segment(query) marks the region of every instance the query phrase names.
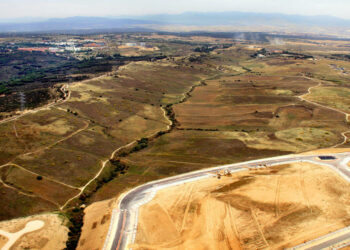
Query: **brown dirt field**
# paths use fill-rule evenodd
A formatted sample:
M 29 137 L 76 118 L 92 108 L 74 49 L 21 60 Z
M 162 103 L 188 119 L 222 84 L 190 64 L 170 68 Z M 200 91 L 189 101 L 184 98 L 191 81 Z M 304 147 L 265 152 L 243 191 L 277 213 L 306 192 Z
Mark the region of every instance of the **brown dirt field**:
M 1 207 L 0 214 L 0 220 L 5 220 L 25 216 L 32 214 L 36 214 L 41 213 L 47 211 L 53 211 L 57 209 L 56 205 L 39 197 L 34 195 L 30 196 L 20 193 L 16 190 L 6 187 L 2 184 L 0 184 L 0 188 L 1 198 L 0 203 Z
M 29 233 L 23 236 L 15 243 L 11 249 L 15 250 L 26 249 L 38 249 L 43 250 L 62 249 L 65 247 L 65 243 L 68 237 L 68 228 L 64 224 L 66 223 L 65 218 L 56 214 L 42 214 L 23 218 L 0 222 L 0 229 L 6 231 L 13 233 L 18 231 L 25 227 L 26 223 L 30 221 L 37 220 L 41 220 L 45 222 L 44 227 L 40 230 Z M 0 236 L 0 238 L 0 248 L 2 241 Z
M 0 138 L 0 164 L 4 164 L 13 159 L 18 154 L 34 151 L 49 145 L 60 139 L 68 136 L 75 131 L 82 127 L 84 123 L 71 115 L 69 115 L 65 112 L 59 111 L 45 110 L 40 112 L 23 117 L 20 119 L 13 122 L 2 124 L 0 126 L 0 132 L 2 136 Z
M 240 139 L 244 137 L 244 133 L 235 133 L 231 134 L 227 132 L 217 131 L 193 131 L 179 130 L 164 135 L 153 142 L 149 143 L 148 148 L 139 152 L 133 154 L 127 157 L 127 163 L 131 165 L 137 166 L 141 173 L 146 172 L 145 175 L 163 177 L 170 175 L 174 175 L 209 167 L 247 160 L 279 155 L 289 154 L 289 151 L 281 151 L 277 149 L 273 150 L 261 149 L 256 149 L 248 146 Z
M 308 163 L 295 163 L 272 167 L 267 169 L 245 171 L 235 174 L 231 177 L 224 177 L 219 180 L 215 177 L 162 190 L 158 192 L 153 200 L 140 208 L 138 231 L 133 249 L 260 249 L 264 248 L 277 249 L 291 247 L 344 227 L 350 224 L 350 199 L 349 184 L 329 168 Z
M 207 86 L 201 86 L 196 88 L 186 102 L 173 106 L 181 128 L 194 130 L 176 130 L 149 143 L 148 148 L 133 154 L 125 159 L 129 166 L 127 173 L 119 176 L 105 184 L 85 202 L 87 203 L 114 197 L 126 189 L 148 181 L 193 170 L 222 164 L 331 146 L 343 140 L 339 134 L 347 129 L 343 115 L 325 109 L 321 109 L 300 101 L 293 97 L 306 92 L 308 88 L 317 84 L 300 76 L 309 71 L 319 78 L 324 75 L 327 79 L 343 81 L 347 85 L 346 76 L 339 76 L 338 72 L 328 73 L 331 60 L 319 60 L 316 65 L 312 62 L 299 60 L 294 64 L 287 64 L 275 59 L 271 61 L 273 65 L 268 65 L 269 59 L 255 60 L 250 57 L 252 50 L 247 50 L 245 45 L 238 45 L 231 48 L 202 55 L 190 60 L 189 56 L 170 58 L 154 62 L 135 62 L 122 67 L 111 76 L 103 76 L 78 83 L 69 84 L 71 99 L 64 103 L 0 126 L 0 134 L 5 136 L 0 138 L 0 165 L 10 161 L 36 173 L 31 175 L 16 171 L 9 175 L 9 179 L 20 190 L 15 190 L 1 185 L 0 220 L 46 211 L 52 211 L 58 208 L 44 198 L 60 203 L 74 192 L 70 189 L 45 180 L 38 184 L 33 177 L 37 174 L 74 186 L 84 186 L 100 169 L 102 160 L 108 159 L 113 151 L 121 146 L 166 128 L 167 123 L 160 106 L 178 102 L 191 87 L 205 79 Z M 181 44 L 172 44 L 166 54 L 187 55 L 193 52 L 193 46 Z M 47 149 L 25 156 L 17 157 L 23 153 L 44 148 Z M 23 194 L 20 189 L 29 190 L 34 193 L 27 195 Z M 87 190 L 93 190 L 97 182 L 94 182 Z M 210 129 L 219 131 L 201 131 L 197 129 Z M 254 70 L 250 72 L 241 66 L 245 66 Z M 58 144 L 45 148 L 58 140 Z M 76 130 L 80 132 L 69 138 Z M 279 112 L 280 118 L 274 117 Z M 284 65 L 277 65 L 278 61 Z M 341 66 L 346 66 L 344 61 Z
M 323 149 L 308 151 L 310 152 L 300 153 L 303 155 L 309 155 L 320 154 L 339 153 L 350 152 L 350 148 L 329 148 L 327 149 Z
M 68 199 L 79 193 L 79 190 L 72 188 L 56 182 L 50 180 L 44 177 L 42 180 L 37 180 L 37 175 L 28 172 L 16 167 L 8 167 L 8 169 L 4 175 L 3 174 L 2 180 L 8 184 L 15 187 L 20 190 L 22 190 L 27 193 L 34 194 L 45 199 L 53 202 L 57 204 L 63 205 Z
M 9 204 L 15 208 L 3 208 L 0 214 L 1 219 L 12 218 L 17 215 L 21 216 L 28 215 L 34 212 L 51 211 L 57 208 L 57 204 L 63 204 L 76 194 L 76 190 L 63 184 L 79 187 L 83 186 L 97 174 L 101 167 L 101 161 L 109 158 L 116 149 L 133 141 L 150 135 L 167 128 L 169 121 L 164 117 L 164 113 L 160 106 L 172 102 L 180 100 L 185 92 L 193 85 L 199 82 L 204 73 L 197 69 L 186 66 L 181 62 L 161 61 L 157 62 L 141 62 L 131 63 L 114 72 L 115 76 L 103 76 L 77 83 L 70 84 L 71 98 L 62 104 L 22 117 L 13 122 L 0 125 L 0 134 L 5 135 L 0 138 L 0 165 L 10 162 L 34 173 L 30 173 L 14 168 L 6 175 L 6 180 L 11 187 L 2 186 L 1 190 L 5 195 L 1 207 Z M 132 172 L 125 180 L 121 187 L 137 184 L 139 179 L 143 178 Z M 107 192 L 112 198 L 117 191 L 111 189 L 100 195 L 104 197 Z M 42 181 L 36 181 L 37 174 L 44 177 Z M 129 183 L 129 176 L 138 177 Z M 15 206 L 22 203 L 27 205 L 25 207 Z M 27 152 L 31 154 L 22 155 Z M 48 181 L 49 178 L 55 181 Z
M 84 211 L 85 214 L 84 219 L 84 224 L 82 232 L 79 243 L 77 249 L 78 250 L 102 249 L 109 227 L 112 211 L 115 206 L 116 199 L 111 200 L 106 200 L 101 202 L 97 202 L 87 207 Z
M 61 147 L 63 147 L 77 152 L 79 151 L 88 153 L 92 153 L 98 157 L 106 157 L 106 155 L 110 155 L 115 149 L 124 145 L 122 141 L 116 140 L 110 140 L 107 135 L 102 132 L 103 128 L 97 126 L 93 126 L 87 130 L 82 132 L 75 136 L 61 143 Z
M 1 248 L 5 245 L 8 240 L 5 236 L 0 235 L 0 248 Z
M 336 112 L 301 101 L 296 96 L 306 92 L 308 88 L 317 84 L 307 78 L 288 76 L 261 76 L 242 75 L 238 76 L 224 76 L 214 80 L 205 81 L 207 85 L 198 87 L 191 93 L 191 97 L 185 102 L 174 106 L 176 117 L 180 124 L 180 128 L 189 129 L 217 129 L 221 131 L 249 132 L 249 141 L 240 138 L 249 146 L 258 149 L 273 149 L 282 148 L 289 151 L 300 152 L 314 149 L 318 147 L 328 147 L 342 140 L 340 133 L 347 129 L 343 114 Z M 311 135 L 305 135 L 305 128 L 314 128 L 316 132 Z M 278 134 L 275 133 L 286 130 Z
M 38 174 L 49 177 L 62 182 L 78 187 L 82 186 L 98 172 L 100 168 L 100 159 L 91 153 L 78 151 L 62 148 L 59 145 L 50 149 L 28 156 L 24 156 L 17 159 L 13 162 L 19 165 Z

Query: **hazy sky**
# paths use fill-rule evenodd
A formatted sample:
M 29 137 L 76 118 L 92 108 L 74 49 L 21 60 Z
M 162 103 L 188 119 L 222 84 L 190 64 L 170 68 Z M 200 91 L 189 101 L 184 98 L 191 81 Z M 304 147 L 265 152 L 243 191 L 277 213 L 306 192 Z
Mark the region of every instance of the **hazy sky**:
M 131 15 L 138 15 L 164 13 L 179 13 L 187 11 L 198 11 L 202 12 L 209 11 L 238 11 L 280 13 L 308 15 L 330 15 L 350 19 L 350 0 L 0 0 L 0 18 L 37 17 L 57 17 L 80 16 L 108 16 Z

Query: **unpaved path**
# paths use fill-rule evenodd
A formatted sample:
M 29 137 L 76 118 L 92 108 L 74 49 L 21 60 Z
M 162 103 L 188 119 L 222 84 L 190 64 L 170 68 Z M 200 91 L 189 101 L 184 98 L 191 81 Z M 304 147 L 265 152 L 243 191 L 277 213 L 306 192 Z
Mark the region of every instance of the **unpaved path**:
M 64 186 L 74 189 L 79 189 L 79 187 L 76 187 L 62 182 L 46 176 L 40 175 L 44 178 L 48 180 Z M 13 166 L 19 168 L 24 171 L 34 175 L 38 175 L 38 174 L 23 167 L 17 164 L 11 163 L 9 164 L 8 164 L 0 166 L 0 169 L 7 166 Z
M 305 77 L 303 78 L 319 83 L 316 85 L 308 88 L 308 92 L 296 97 L 299 98 L 301 100 L 320 107 L 340 113 L 344 114 L 346 122 L 349 123 L 349 114 L 341 110 L 327 106 L 311 101 L 305 98 L 307 95 L 311 94 L 311 90 L 314 88 L 318 88 L 318 87 L 322 86 L 322 82 L 313 78 L 307 77 Z M 345 144 L 346 144 L 349 138 L 349 137 L 345 134 L 350 133 L 350 130 L 348 130 L 341 133 L 343 140 L 342 142 L 331 147 L 334 148 L 344 145 Z
M 126 148 L 130 147 L 134 144 L 137 143 L 137 140 L 135 140 L 126 145 L 124 145 L 118 148 L 114 151 L 112 153 L 109 159 L 102 161 L 101 167 L 98 173 L 90 180 L 83 186 L 79 188 L 80 190 L 80 192 L 72 198 L 68 199 L 64 205 L 60 207 L 61 210 L 65 208 L 71 201 L 77 198 L 81 195 L 82 195 L 86 188 L 94 181 L 99 177 L 105 168 L 108 162 L 115 157 L 116 153 Z M 171 120 L 167 117 L 166 112 L 163 107 L 161 107 L 164 116 L 168 122 L 167 126 L 167 130 L 171 129 L 172 124 L 173 124 Z M 152 137 L 159 133 L 157 132 L 153 133 L 148 137 Z
M 26 116 L 26 115 L 36 113 L 42 110 L 45 110 L 51 107 L 53 107 L 62 104 L 66 102 L 70 99 L 71 95 L 71 93 L 69 90 L 69 84 L 64 84 L 61 88 L 61 90 L 64 94 L 64 98 L 58 100 L 45 105 L 37 108 L 35 109 L 25 111 L 18 115 L 16 115 L 12 117 L 1 120 L 0 119 L 0 124 L 2 124 L 16 120 L 21 117 Z M 84 83 L 90 81 L 97 80 L 102 78 L 108 76 L 108 74 L 103 74 L 105 75 L 98 76 L 93 78 L 78 82 L 74 82 L 77 83 Z M 75 83 L 70 83 L 73 84 Z
M 40 229 L 45 225 L 44 221 L 40 220 L 35 220 L 27 223 L 25 227 L 21 230 L 15 233 L 11 233 L 1 230 L 0 229 L 0 234 L 8 238 L 8 240 L 1 250 L 9 250 L 16 242 L 16 241 L 24 235 L 31 232 L 36 231 Z
M 25 156 L 40 152 L 41 152 L 54 146 L 64 141 L 69 139 L 79 133 L 87 129 L 88 128 L 90 123 L 86 121 L 83 122 L 85 123 L 83 127 L 75 131 L 66 137 L 63 138 L 43 148 L 40 148 L 36 150 L 31 152 L 25 153 L 19 156 Z
M 27 115 L 30 114 L 36 113 L 42 110 L 44 110 L 54 106 L 57 105 L 61 104 L 69 100 L 71 95 L 71 93 L 68 89 L 68 84 L 66 84 L 61 87 L 61 90 L 64 94 L 64 98 L 50 103 L 45 105 L 38 108 L 25 111 L 18 115 L 16 115 L 12 117 L 4 119 L 0 121 L 0 124 L 2 124 L 17 120 L 17 119 Z M 68 94 L 65 92 L 68 91 Z
M 85 123 L 83 127 L 75 131 L 66 137 L 63 138 L 43 148 L 40 148 L 34 151 L 22 154 L 17 156 L 11 161 L 0 166 L 0 168 L 2 168 L 8 166 L 14 166 L 21 169 L 22 170 L 30 173 L 36 175 L 40 175 L 23 167 L 11 162 L 15 159 L 22 156 L 27 156 L 32 154 L 41 152 L 54 146 L 64 141 L 69 139 L 79 133 L 86 130 L 89 126 L 89 122 L 84 121 Z M 46 176 L 42 176 L 45 178 L 56 183 L 63 185 L 70 188 L 75 189 L 82 190 L 86 188 L 87 187 L 75 187 Z M 21 191 L 14 187 L 10 186 L 5 183 L 0 179 L 0 183 L 4 185 L 5 187 L 13 189 L 20 193 L 24 195 L 35 197 L 35 195 L 28 194 Z M 56 205 L 61 209 L 63 209 L 58 204 L 50 200 L 45 199 L 46 198 L 40 197 L 42 198 Z M 98 175 L 102 172 L 103 168 L 99 173 Z

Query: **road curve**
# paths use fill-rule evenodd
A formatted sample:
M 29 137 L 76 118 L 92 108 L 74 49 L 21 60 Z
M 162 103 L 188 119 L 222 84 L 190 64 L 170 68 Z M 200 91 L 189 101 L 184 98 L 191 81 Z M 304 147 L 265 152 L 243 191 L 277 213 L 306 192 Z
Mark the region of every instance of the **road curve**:
M 111 222 L 106 240 L 103 249 L 106 250 L 114 250 L 129 249 L 128 246 L 134 242 L 136 236 L 138 212 L 139 207 L 152 200 L 158 190 L 171 186 L 180 185 L 184 183 L 194 181 L 212 176 L 218 171 L 226 170 L 232 172 L 243 170 L 249 168 L 260 168 L 266 166 L 271 166 L 295 162 L 309 162 L 329 167 L 335 171 L 347 181 L 350 182 L 350 169 L 347 165 L 347 163 L 350 159 L 350 153 L 339 153 L 337 154 L 326 154 L 329 156 L 333 156 L 337 159 L 329 161 L 323 161 L 319 159 L 319 155 L 291 155 L 268 158 L 233 164 L 225 165 L 213 168 L 201 170 L 180 175 L 156 181 L 150 182 L 135 188 L 124 194 L 122 198 L 120 198 L 118 206 L 113 212 Z M 333 238 L 332 244 L 336 243 Z

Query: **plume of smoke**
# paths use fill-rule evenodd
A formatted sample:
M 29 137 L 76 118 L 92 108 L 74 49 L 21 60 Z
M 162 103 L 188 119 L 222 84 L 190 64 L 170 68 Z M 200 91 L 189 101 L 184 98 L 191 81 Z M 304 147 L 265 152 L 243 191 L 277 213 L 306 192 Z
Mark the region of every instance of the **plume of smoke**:
M 25 94 L 23 92 L 19 92 L 20 107 L 20 108 L 22 112 L 25 108 L 26 102 Z
M 246 38 L 245 33 L 235 33 L 233 39 L 233 40 L 238 41 L 246 40 Z
M 283 39 L 279 38 L 270 38 L 269 41 L 271 45 L 284 45 L 285 43 Z

